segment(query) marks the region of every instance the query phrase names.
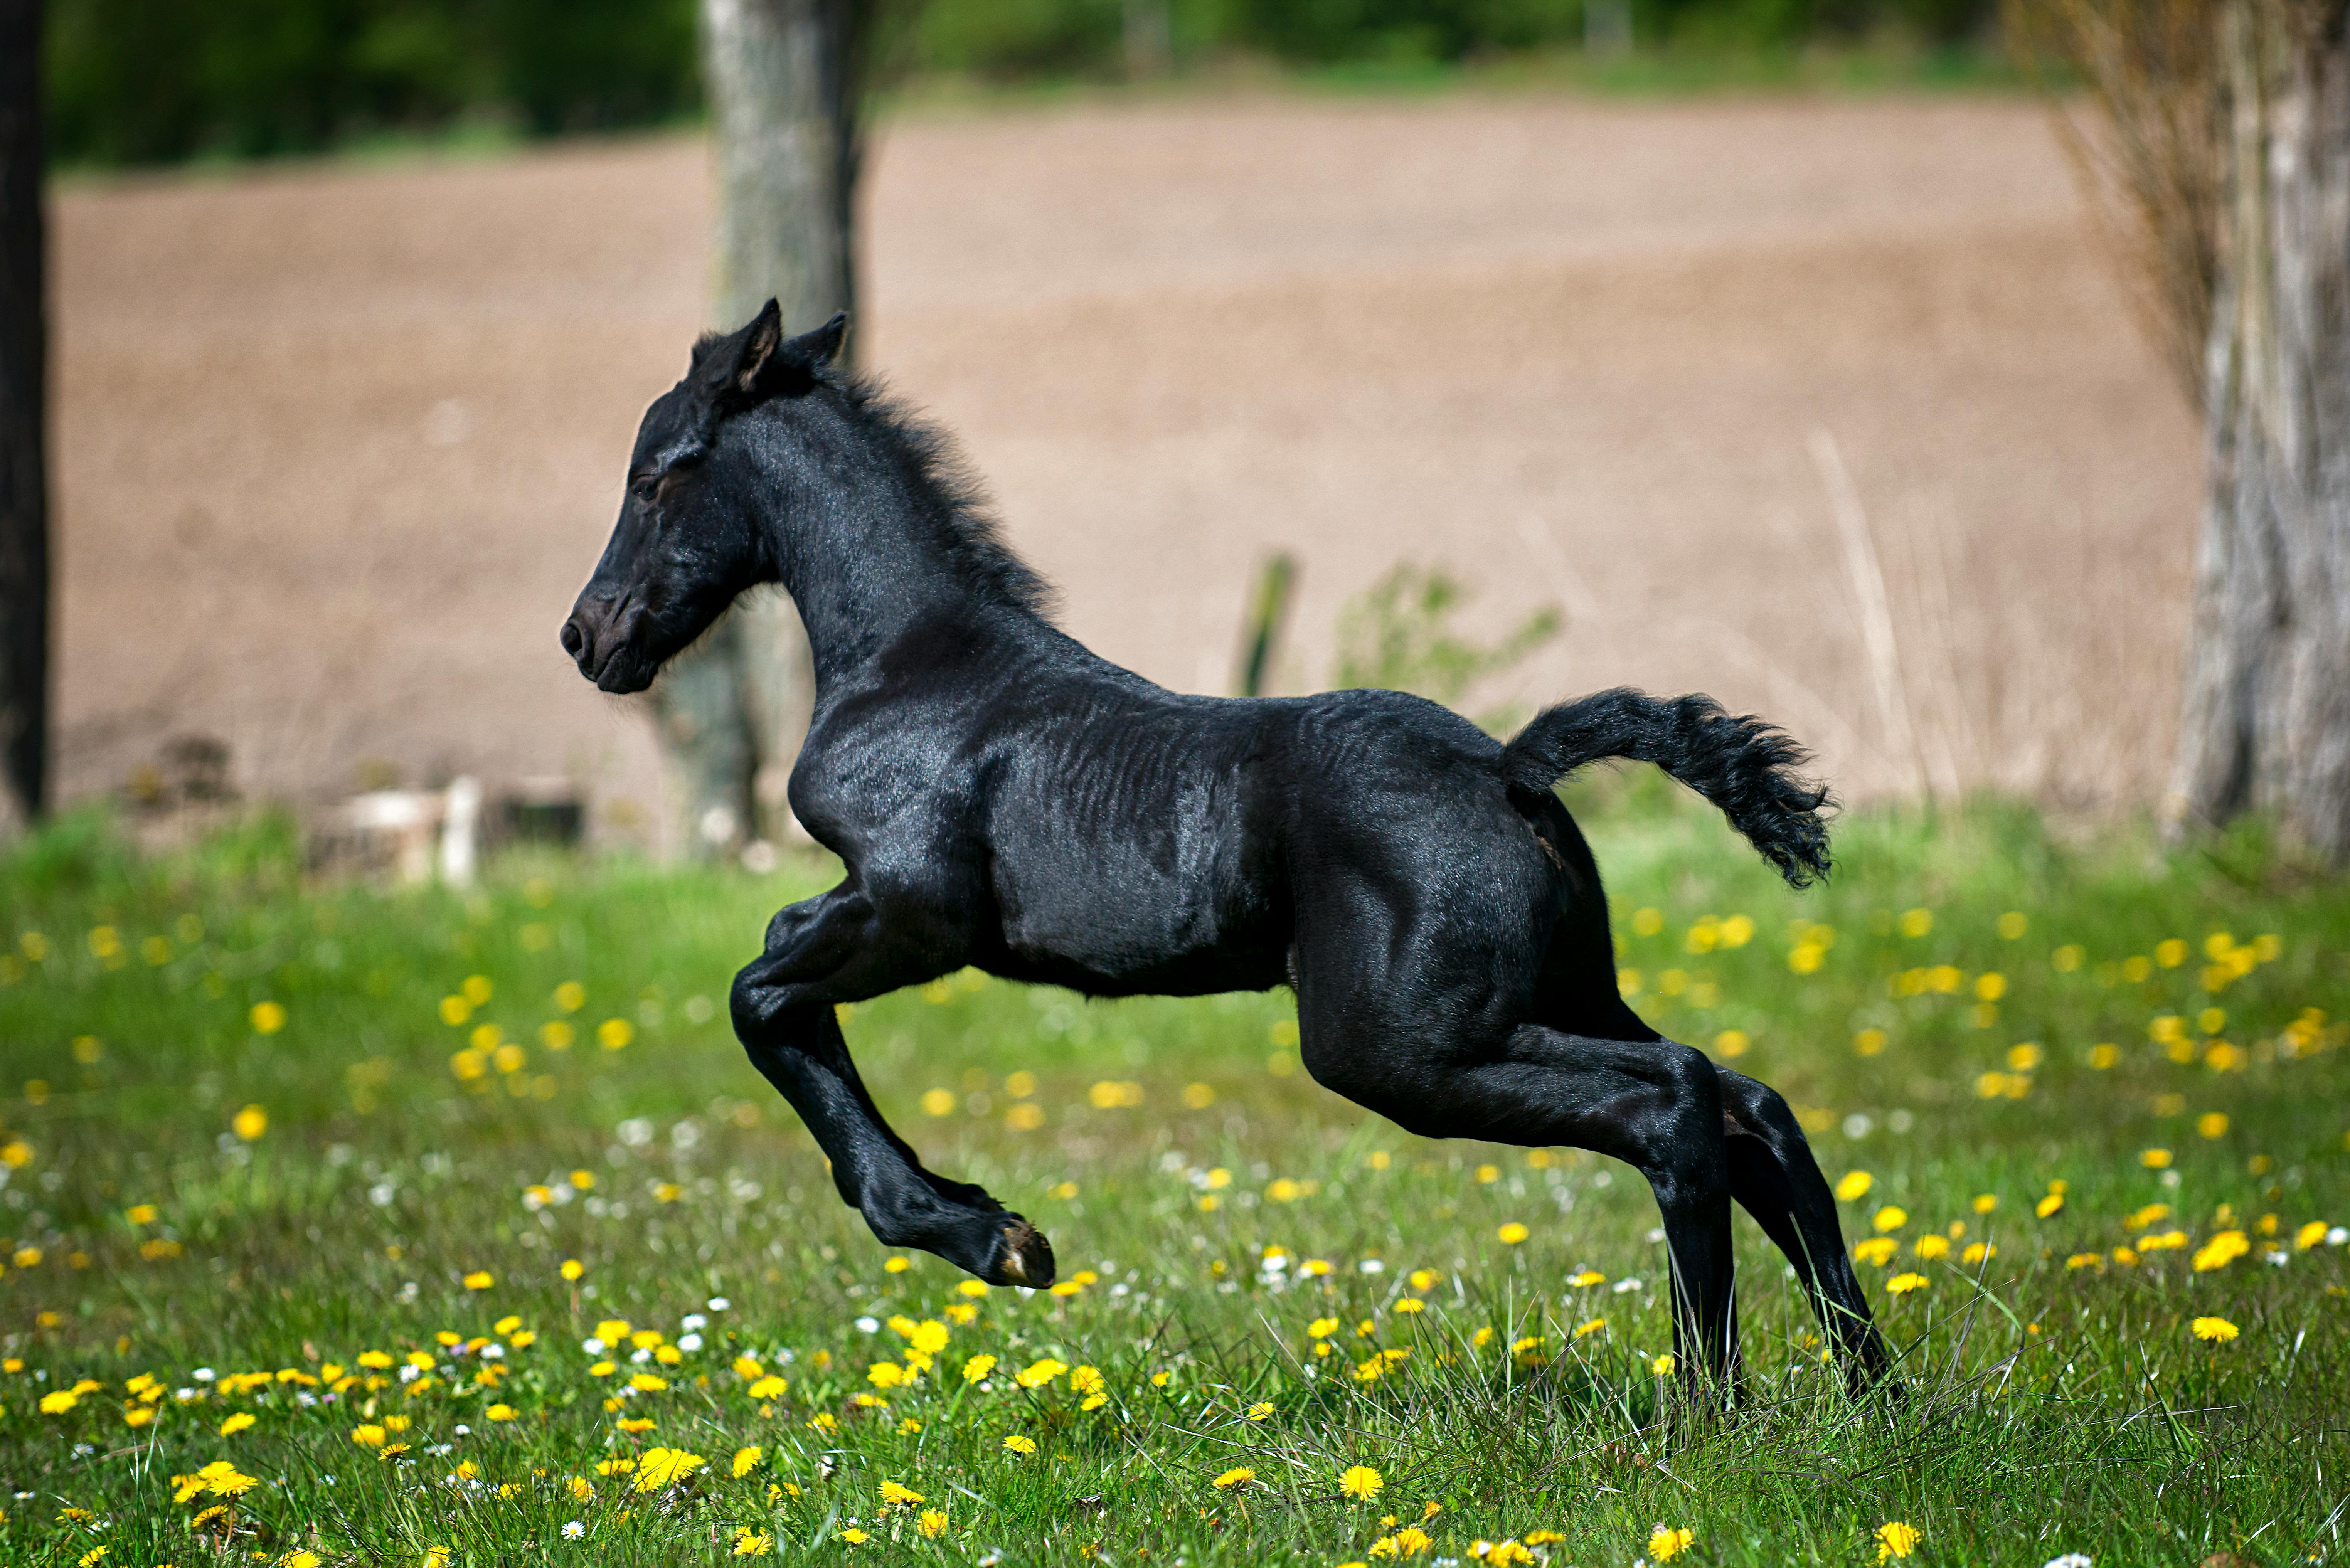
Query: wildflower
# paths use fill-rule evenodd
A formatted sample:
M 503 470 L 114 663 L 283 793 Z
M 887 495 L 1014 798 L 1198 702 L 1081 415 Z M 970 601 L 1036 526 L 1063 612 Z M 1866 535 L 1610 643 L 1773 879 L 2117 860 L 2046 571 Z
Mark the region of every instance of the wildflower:
M 502 1403 L 491 1405 L 485 1412 L 487 1418 L 494 1422 L 510 1422 L 517 1418 L 517 1413 L 512 1406 Z
M 1008 1451 L 1020 1456 L 1031 1456 L 1036 1452 L 1036 1445 L 1034 1440 L 1023 1436 L 1015 1434 L 1004 1438 L 1003 1445 Z
M 2094 1559 L 2086 1553 L 2069 1552 L 2052 1559 L 2043 1564 L 2041 1568 L 2093 1568 Z
M 577 1258 L 564 1261 L 558 1271 L 561 1278 L 567 1282 L 576 1281 L 585 1273 L 584 1266 Z
M 479 1291 L 492 1288 L 495 1282 L 494 1275 L 486 1271 L 474 1271 L 464 1275 L 462 1282 L 464 1288 L 470 1291 Z
M 585 1536 L 587 1528 L 582 1521 L 571 1520 L 562 1526 L 560 1533 L 567 1540 L 577 1540 Z
M 983 1381 L 989 1376 L 998 1364 L 998 1359 L 992 1355 L 980 1354 L 969 1357 L 964 1364 L 962 1374 L 966 1383 L 974 1384 Z
M 1385 1485 L 1383 1478 L 1376 1469 L 1362 1464 L 1347 1468 L 1339 1478 L 1340 1490 L 1348 1496 L 1366 1501 L 1377 1495 Z
M 897 1387 L 908 1380 L 907 1369 L 894 1362 L 884 1361 L 869 1366 L 867 1374 L 868 1381 L 877 1388 L 886 1389 Z
M 1427 1551 L 1433 1543 L 1433 1538 L 1416 1526 L 1408 1526 L 1372 1542 L 1367 1554 L 1373 1557 L 1417 1555 Z
M 918 1523 L 920 1534 L 926 1539 L 934 1539 L 944 1533 L 949 1525 L 949 1516 L 941 1510 L 926 1510 L 919 1515 Z
M 1887 1205 L 1879 1209 L 1872 1218 L 1873 1228 L 1881 1232 L 1887 1232 L 1900 1229 L 1908 1221 L 1906 1210 L 1898 1206 Z
M 1887 1282 L 1886 1288 L 1887 1293 L 1897 1295 L 1928 1288 L 1931 1282 L 1926 1276 L 1914 1272 L 1904 1272 L 1895 1276 Z
M 1501 1226 L 1497 1232 L 1497 1239 L 1506 1245 L 1517 1245 L 1527 1240 L 1530 1234 L 1528 1227 L 1517 1221 L 1511 1221 Z
M 1607 1329 L 1608 1320 L 1605 1317 L 1596 1317 L 1581 1324 L 1573 1332 L 1573 1337 L 1578 1339 Z
M 1253 1469 L 1243 1467 L 1230 1469 L 1213 1479 L 1212 1485 L 1221 1490 L 1227 1490 L 1255 1481 L 1255 1472 Z
M 860 1544 L 869 1538 L 868 1533 L 860 1529 L 851 1528 L 841 1531 L 836 1538 L 851 1544 Z
M 749 1386 L 747 1392 L 752 1398 L 762 1400 L 770 1400 L 782 1397 L 788 1389 L 787 1380 L 778 1376 L 770 1375 L 756 1380 Z
M 183 1503 L 203 1493 L 227 1498 L 238 1496 L 258 1484 L 256 1478 L 241 1474 L 227 1460 L 216 1460 L 202 1468 L 192 1475 L 174 1477 L 175 1501 Z
M 764 1457 L 764 1450 L 761 1447 L 752 1446 L 739 1449 L 732 1460 L 732 1474 L 738 1479 L 747 1475 L 759 1465 Z
M 1873 1187 L 1874 1177 L 1867 1171 L 1856 1169 L 1848 1172 L 1837 1181 L 1834 1189 L 1835 1197 L 1841 1200 L 1849 1201 L 1864 1197 Z
M 229 1416 L 222 1424 L 219 1429 L 222 1436 L 232 1436 L 255 1425 L 257 1419 L 249 1412 L 238 1412 Z
M 2064 1206 L 2064 1196 L 2060 1193 L 2052 1192 L 2041 1198 L 2035 1204 L 2034 1210 L 2036 1217 L 2046 1219 L 2060 1211 Z
M 2230 1229 L 2218 1232 L 2192 1255 L 2191 1265 L 2194 1272 L 2213 1272 L 2223 1268 L 2229 1263 L 2251 1251 L 2250 1241 L 2241 1231 Z
M 879 1490 L 883 1503 L 892 1505 L 918 1505 L 926 1501 L 922 1495 L 895 1481 L 884 1480 Z
M 78 1402 L 78 1396 L 68 1390 L 59 1390 L 44 1396 L 39 1402 L 39 1408 L 43 1414 L 61 1414 L 71 1410 Z
M 1270 1401 L 1263 1401 L 1250 1406 L 1245 1414 L 1246 1418 L 1253 1421 L 1262 1421 L 1270 1417 L 1275 1411 L 1275 1405 Z
M 2151 1169 L 2165 1169 L 2173 1163 L 2173 1157 L 2169 1149 L 2158 1147 L 2152 1147 L 2140 1151 L 2139 1161 L 2142 1167 Z
M 1341 1324 L 1336 1317 L 1325 1316 L 1311 1321 L 1307 1327 L 1308 1336 L 1317 1341 L 1328 1338 L 1336 1334 Z M 2323 1241 L 2324 1228 L 2322 1222 L 2316 1222 L 2317 1241 Z
M 2240 1330 L 2231 1321 L 2217 1316 L 2199 1316 L 2193 1320 L 2191 1327 L 2196 1338 L 2209 1342 L 2226 1343 L 2238 1337 Z
M 1678 1361 L 1672 1353 L 1663 1353 L 1653 1357 L 1650 1363 L 1650 1369 L 1655 1376 L 1667 1378 L 1675 1375 Z
M 1950 1250 L 1950 1238 L 1941 1235 L 1929 1234 L 1918 1238 L 1912 1246 L 1918 1258 L 1925 1260 L 1937 1260 L 1947 1256 Z
M 1881 1267 L 1888 1262 L 1898 1250 L 1898 1243 L 1893 1238 L 1880 1236 L 1865 1240 L 1854 1245 L 1853 1251 L 1856 1260 Z
M 388 1438 L 384 1427 L 377 1424 L 369 1423 L 355 1427 L 350 1433 L 350 1440 L 356 1445 L 366 1448 L 381 1449 Z
M 259 1104 L 249 1104 L 238 1111 L 232 1119 L 232 1130 L 237 1137 L 245 1142 L 255 1142 L 265 1133 L 268 1120 L 266 1110 Z
M 1908 1558 L 1915 1549 L 1920 1538 L 1920 1532 L 1907 1522 L 1897 1521 L 1882 1524 L 1875 1533 L 1878 1548 L 1876 1561 L 1881 1564 L 1891 1559 Z
M 638 1373 L 629 1378 L 628 1386 L 639 1392 L 658 1392 L 665 1390 L 668 1386 L 667 1380 L 649 1373 Z
M 1050 1357 L 1043 1357 L 1016 1375 L 1014 1380 L 1024 1388 L 1035 1389 L 1046 1386 L 1067 1369 L 1066 1365 Z
M 708 1462 L 703 1457 L 680 1449 L 657 1447 L 647 1450 L 638 1460 L 633 1485 L 637 1492 L 649 1492 L 676 1482 L 683 1481 Z
M 1394 1309 L 1397 1313 L 1409 1315 L 1421 1313 L 1426 1310 L 1426 1302 L 1414 1298 L 1404 1298 L 1394 1303 Z
M 1659 1523 L 1654 1526 L 1646 1546 L 1648 1555 L 1659 1563 L 1670 1561 L 1674 1557 L 1689 1551 L 1693 1543 L 1693 1531 L 1688 1528 L 1674 1529 Z

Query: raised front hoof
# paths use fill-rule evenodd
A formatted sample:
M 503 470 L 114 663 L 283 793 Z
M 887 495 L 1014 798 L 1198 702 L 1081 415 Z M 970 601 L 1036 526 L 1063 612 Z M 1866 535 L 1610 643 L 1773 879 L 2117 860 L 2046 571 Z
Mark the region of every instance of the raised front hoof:
M 1055 1277 L 1055 1262 L 1050 1242 L 1024 1219 L 1015 1215 L 1005 1216 L 987 1267 L 978 1272 L 990 1284 L 1043 1288 L 1050 1285 Z

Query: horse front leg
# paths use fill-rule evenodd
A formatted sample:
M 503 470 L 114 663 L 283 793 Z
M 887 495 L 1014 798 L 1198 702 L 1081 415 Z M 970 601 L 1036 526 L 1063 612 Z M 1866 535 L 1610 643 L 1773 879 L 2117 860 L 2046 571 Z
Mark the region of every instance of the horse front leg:
M 927 1250 L 991 1283 L 1040 1287 L 1052 1283 L 1055 1266 L 1050 1245 L 1035 1228 L 975 1185 L 947 1180 L 925 1169 L 912 1149 L 882 1118 L 850 1057 L 835 1011 L 837 1002 L 866 997 L 934 976 L 936 964 L 926 967 L 878 932 L 870 901 L 852 889 L 839 890 L 784 910 L 770 926 L 767 951 L 736 976 L 731 997 L 733 1024 L 753 1063 L 797 1110 L 830 1161 L 836 1188 L 885 1244 Z

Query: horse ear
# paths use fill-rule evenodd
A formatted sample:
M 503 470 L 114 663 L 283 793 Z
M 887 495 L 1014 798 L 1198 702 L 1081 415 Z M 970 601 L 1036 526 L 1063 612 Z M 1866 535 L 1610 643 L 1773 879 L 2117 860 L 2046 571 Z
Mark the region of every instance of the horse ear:
M 838 356 L 844 345 L 849 326 L 849 315 L 845 311 L 837 313 L 820 327 L 793 338 L 785 346 L 785 350 L 791 357 L 812 371 L 830 365 Z
M 736 394 L 755 399 L 770 389 L 766 384 L 777 359 L 777 350 L 783 344 L 781 316 L 777 300 L 770 298 L 743 335 L 737 360 L 729 379 Z

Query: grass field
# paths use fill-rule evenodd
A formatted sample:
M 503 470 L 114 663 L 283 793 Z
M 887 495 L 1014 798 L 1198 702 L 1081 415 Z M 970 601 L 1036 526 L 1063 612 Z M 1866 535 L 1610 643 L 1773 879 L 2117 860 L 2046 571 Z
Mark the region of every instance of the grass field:
M 2350 1368 L 2350 1075 L 2341 1046 L 2350 890 L 2300 875 L 2250 837 L 2176 854 L 2121 827 L 2067 841 L 2020 809 L 1847 819 L 1832 886 L 1793 896 L 1702 811 L 1617 784 L 1587 803 L 1635 1002 L 1656 1024 L 1783 1087 L 1808 1123 L 1905 1376 L 1904 1399 L 1847 1402 L 1779 1259 L 1740 1220 L 1750 1394 L 1725 1419 L 1679 1415 L 1655 1208 L 1637 1175 L 1582 1153 L 1419 1142 L 1315 1087 L 1298 1069 L 1286 994 L 1104 1004 L 964 975 L 853 1009 L 847 1030 L 884 1109 L 938 1169 L 982 1181 L 1053 1237 L 1065 1281 L 1050 1294 L 978 1288 L 931 1257 L 890 1254 L 836 1199 L 813 1142 L 732 1042 L 723 993 L 773 907 L 825 881 L 813 862 L 764 877 L 612 864 L 508 861 L 471 894 L 306 885 L 288 831 L 265 818 L 180 855 L 141 859 L 98 815 L 68 819 L 0 862 L 0 1560 L 12 1564 L 698 1563 L 763 1555 L 916 1563 L 2043 1563 L 2083 1552 L 2100 1564 L 2341 1562 Z

